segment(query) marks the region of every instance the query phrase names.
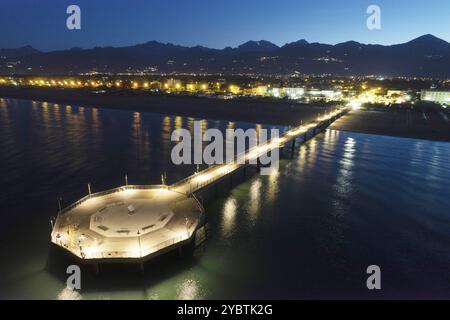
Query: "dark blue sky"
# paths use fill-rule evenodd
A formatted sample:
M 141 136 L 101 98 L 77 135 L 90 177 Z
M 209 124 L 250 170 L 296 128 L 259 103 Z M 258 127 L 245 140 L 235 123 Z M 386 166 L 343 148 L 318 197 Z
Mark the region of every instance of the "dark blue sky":
M 77 46 L 85 48 L 97 46 L 122 46 L 154 40 L 192 46 L 197 44 L 216 48 L 228 46 L 236 46 L 248 40 L 258 40 L 265 39 L 280 45 L 304 38 L 311 42 L 335 43 L 352 40 L 368 43 L 390 44 L 404 42 L 421 35 L 430 33 L 450 42 L 450 0 L 327 0 L 280 0 L 276 1 L 260 0 L 65 0 L 0 0 L 0 48 L 15 47 L 29 44 L 41 50 L 63 49 Z M 82 11 L 82 31 L 69 31 L 66 27 L 66 7 L 71 4 L 78 4 Z M 369 4 L 378 4 L 382 11 L 382 30 L 369 31 L 366 26 L 366 10 Z

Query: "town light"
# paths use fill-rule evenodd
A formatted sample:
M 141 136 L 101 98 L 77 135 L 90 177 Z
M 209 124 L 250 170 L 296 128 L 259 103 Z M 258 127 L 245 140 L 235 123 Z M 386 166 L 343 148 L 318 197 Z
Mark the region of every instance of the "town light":
M 361 102 L 357 100 L 352 100 L 347 106 L 351 107 L 352 109 L 353 110 L 357 110 L 361 108 Z

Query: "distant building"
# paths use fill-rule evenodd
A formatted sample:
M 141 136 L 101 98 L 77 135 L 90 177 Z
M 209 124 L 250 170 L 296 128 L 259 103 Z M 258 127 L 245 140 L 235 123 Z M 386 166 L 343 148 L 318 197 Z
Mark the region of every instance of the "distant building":
M 251 89 L 250 91 L 252 95 L 261 96 L 265 96 L 267 93 L 268 87 L 263 85 L 261 85 Z
M 270 96 L 277 98 L 283 97 L 282 96 L 282 90 L 280 88 L 274 87 L 275 88 L 270 88 L 267 90 L 267 94 Z
M 342 93 L 341 91 L 327 90 L 323 90 L 313 89 L 307 92 L 307 93 L 310 99 L 319 100 L 326 100 L 328 101 L 340 99 L 342 97 Z
M 392 90 L 387 90 L 387 92 L 384 101 L 386 104 L 393 103 L 401 104 L 411 100 L 411 96 L 409 95 L 407 91 L 401 90 L 395 90 L 390 89 Z
M 387 91 L 387 97 L 398 96 L 406 96 L 408 94 L 407 91 L 402 90 L 390 89 L 388 90 Z
M 421 93 L 421 100 L 427 101 L 431 101 L 442 104 L 446 104 L 450 105 L 450 90 L 440 90 L 442 91 L 434 90 L 422 90 Z
M 303 96 L 305 92 L 304 88 L 290 87 L 286 88 L 283 88 L 283 90 L 286 96 L 291 99 L 299 99 Z

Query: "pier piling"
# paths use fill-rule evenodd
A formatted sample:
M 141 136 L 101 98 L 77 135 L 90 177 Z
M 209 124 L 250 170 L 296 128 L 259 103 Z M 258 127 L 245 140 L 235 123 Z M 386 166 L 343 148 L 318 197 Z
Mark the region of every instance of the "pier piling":
M 295 139 L 292 140 L 291 151 L 290 158 L 292 159 L 294 157 L 295 145 Z

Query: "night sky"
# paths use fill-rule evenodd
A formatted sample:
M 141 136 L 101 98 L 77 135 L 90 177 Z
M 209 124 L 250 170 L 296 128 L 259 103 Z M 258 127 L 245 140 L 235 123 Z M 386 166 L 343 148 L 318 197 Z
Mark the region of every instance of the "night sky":
M 276 1 L 260 0 L 65 0 L 0 0 L 0 49 L 30 45 L 44 51 L 75 47 L 90 48 L 96 46 L 124 46 L 153 40 L 191 46 L 200 45 L 216 48 L 230 46 L 234 47 L 248 40 L 267 40 L 279 45 L 302 39 L 310 41 L 334 44 L 345 41 L 354 40 L 365 43 L 391 44 L 405 42 L 421 35 L 430 33 L 450 42 L 450 0 L 410 0 L 406 1 L 392 0 L 327 0 L 280 0 Z M 82 30 L 70 31 L 66 28 L 66 7 L 71 4 L 78 4 L 82 9 Z M 382 29 L 369 31 L 366 26 L 366 9 L 371 3 L 381 6 L 382 20 Z

